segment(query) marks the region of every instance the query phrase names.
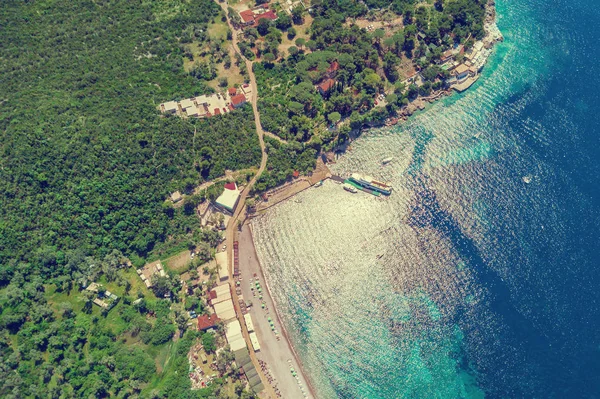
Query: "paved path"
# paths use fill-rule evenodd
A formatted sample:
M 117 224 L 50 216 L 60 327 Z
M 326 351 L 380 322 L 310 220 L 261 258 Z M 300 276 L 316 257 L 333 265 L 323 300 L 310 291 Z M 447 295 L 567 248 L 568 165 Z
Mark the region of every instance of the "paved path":
M 236 293 L 233 278 L 233 245 L 239 220 L 243 220 L 245 211 L 245 202 L 251 189 L 266 167 L 268 157 L 265 148 L 263 137 L 264 133 L 260 121 L 260 115 L 257 108 L 258 90 L 255 75 L 253 71 L 253 63 L 245 58 L 239 49 L 236 32 L 230 20 L 227 16 L 227 23 L 232 33 L 232 42 L 235 52 L 239 54 L 245 62 L 248 73 L 250 77 L 250 83 L 252 90 L 251 98 L 247 99 L 250 103 L 252 107 L 254 115 L 256 131 L 258 136 L 262 154 L 261 163 L 258 171 L 241 193 L 237 206 L 233 213 L 233 217 L 229 221 L 225 233 L 229 262 L 229 269 L 230 283 L 232 287 L 233 300 L 236 314 L 242 326 L 242 330 L 247 346 L 249 349 L 250 357 L 265 387 L 264 392 L 271 398 L 277 398 L 276 392 L 263 372 L 256 356 L 253 350 L 247 329 L 243 321 L 243 317 L 239 303 L 239 299 Z M 226 16 L 228 15 L 227 3 L 223 2 L 217 2 L 223 10 Z

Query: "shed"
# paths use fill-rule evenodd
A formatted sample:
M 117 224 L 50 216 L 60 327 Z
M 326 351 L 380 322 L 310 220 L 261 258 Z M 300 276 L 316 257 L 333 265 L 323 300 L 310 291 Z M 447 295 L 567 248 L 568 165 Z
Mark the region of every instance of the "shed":
M 254 327 L 252 319 L 250 314 L 248 313 L 244 315 L 244 319 L 246 324 L 247 329 L 249 332 L 253 332 L 254 331 Z
M 235 318 L 236 316 L 234 305 L 231 299 L 218 303 L 213 306 L 217 315 L 219 319 L 227 321 Z
M 252 346 L 255 352 L 256 352 L 260 351 L 260 345 L 257 337 L 256 332 L 251 332 L 249 335 Z
M 228 256 L 227 252 L 223 251 L 225 252 L 220 252 L 216 253 L 215 257 L 220 281 L 224 281 L 228 280 L 229 276 L 228 267 Z
M 180 201 L 182 198 L 182 196 L 180 192 L 179 191 L 175 191 L 170 195 L 171 201 L 175 203 Z

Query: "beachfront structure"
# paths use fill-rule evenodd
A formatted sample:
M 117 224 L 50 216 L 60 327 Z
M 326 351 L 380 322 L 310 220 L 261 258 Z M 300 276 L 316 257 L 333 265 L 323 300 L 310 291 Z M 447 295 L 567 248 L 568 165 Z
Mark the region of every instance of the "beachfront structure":
M 235 182 L 226 183 L 223 193 L 216 199 L 215 204 L 219 207 L 231 213 L 233 213 L 238 201 L 240 194 L 239 190 Z
M 457 67 L 454 71 L 456 77 L 459 81 L 464 79 L 468 77 L 470 73 L 470 72 L 469 68 L 464 64 L 462 64 Z
M 230 322 L 226 325 L 226 338 L 232 352 L 234 352 L 242 349 L 247 348 L 245 340 L 243 336 L 240 322 L 237 319 Z
M 250 332 L 249 335 L 252 346 L 255 352 L 261 351 L 260 350 L 260 345 L 257 336 L 255 332 Z
M 220 282 L 227 281 L 229 277 L 228 270 L 228 256 L 227 252 L 223 251 L 225 252 L 220 252 L 216 253 L 215 257 L 216 261 L 219 278 Z
M 254 331 L 254 327 L 252 319 L 250 314 L 248 313 L 244 315 L 244 319 L 246 324 L 247 329 L 249 332 L 253 332 Z
M 249 384 L 252 390 L 257 393 L 261 392 L 264 388 L 257 371 L 253 364 L 251 359 L 247 348 L 244 348 L 233 352 L 235 359 L 236 364 L 245 374 Z
M 212 305 L 219 319 L 226 321 L 236 318 L 236 315 L 234 305 L 231 299 Z
M 230 289 L 229 284 L 224 284 L 214 288 L 211 292 L 210 299 L 212 305 L 232 299 L 232 297 Z

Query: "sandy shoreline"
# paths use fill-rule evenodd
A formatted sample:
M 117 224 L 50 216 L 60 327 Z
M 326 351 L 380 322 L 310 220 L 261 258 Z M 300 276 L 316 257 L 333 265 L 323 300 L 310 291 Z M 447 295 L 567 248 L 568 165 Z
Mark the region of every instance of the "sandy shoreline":
M 261 347 L 260 351 L 256 353 L 257 358 L 266 364 L 266 373 L 273 378 L 272 384 L 280 393 L 279 397 L 285 399 L 306 398 L 317 399 L 314 388 L 310 381 L 299 357 L 295 350 L 287 332 L 265 276 L 264 270 L 256 252 L 251 225 L 245 222 L 242 230 L 239 234 L 240 271 L 242 279 L 240 285 L 244 299 L 252 301 L 253 305 L 250 311 Z M 255 285 L 256 279 L 255 274 L 258 278 L 259 284 L 266 289 L 262 290 L 262 300 L 259 300 L 256 290 L 251 290 Z M 270 327 L 268 318 L 272 319 L 280 338 L 278 339 Z M 298 377 L 293 377 L 289 367 L 293 367 Z M 262 301 L 265 305 L 265 310 L 260 306 Z

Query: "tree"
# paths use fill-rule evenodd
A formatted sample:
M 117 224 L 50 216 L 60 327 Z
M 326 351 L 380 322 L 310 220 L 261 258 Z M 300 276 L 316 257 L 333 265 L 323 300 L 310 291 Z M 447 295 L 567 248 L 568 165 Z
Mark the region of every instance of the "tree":
M 154 275 L 152 278 L 153 286 L 152 288 L 155 294 L 159 298 L 163 298 L 167 295 L 171 295 L 173 289 L 173 285 L 171 279 L 167 276 L 160 276 Z
M 271 27 L 271 22 L 269 19 L 265 18 L 261 18 L 259 21 L 257 28 L 258 33 L 262 36 L 266 36 L 269 32 L 269 28 Z
M 328 114 L 327 118 L 332 124 L 336 124 L 340 121 L 341 117 L 340 113 L 338 112 L 333 112 L 329 114 Z
M 296 46 L 302 49 L 305 44 L 306 44 L 306 40 L 303 38 L 297 38 L 295 41 Z
M 383 29 L 379 28 L 380 29 L 376 29 L 373 33 L 373 37 L 375 38 L 375 42 L 378 44 L 380 44 L 381 40 L 385 35 L 385 31 Z
M 294 24 L 299 25 L 303 23 L 303 7 L 300 5 L 298 5 L 292 9 L 292 20 Z
M 208 353 L 214 353 L 216 350 L 215 338 L 213 334 L 211 333 L 205 332 L 207 333 L 203 333 L 201 337 L 204 350 Z
M 269 63 L 272 63 L 275 59 L 276 57 L 271 53 L 267 53 L 262 56 L 263 60 Z
M 290 40 L 294 39 L 294 38 L 297 34 L 296 29 L 294 27 L 290 27 L 287 31 L 287 38 Z
M 290 18 L 286 13 L 282 12 L 280 12 L 277 19 L 275 22 L 275 26 L 282 31 L 286 30 L 292 26 L 292 22 Z

